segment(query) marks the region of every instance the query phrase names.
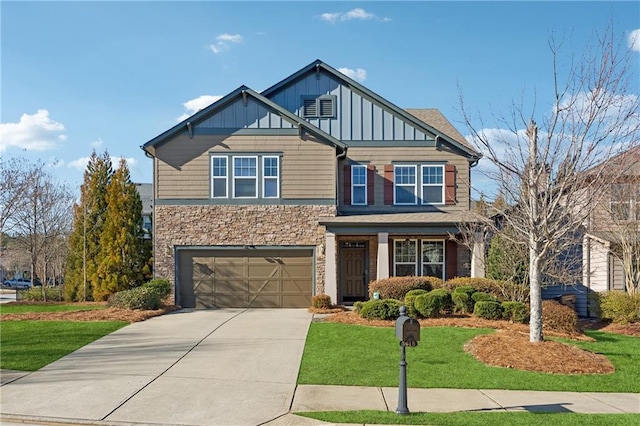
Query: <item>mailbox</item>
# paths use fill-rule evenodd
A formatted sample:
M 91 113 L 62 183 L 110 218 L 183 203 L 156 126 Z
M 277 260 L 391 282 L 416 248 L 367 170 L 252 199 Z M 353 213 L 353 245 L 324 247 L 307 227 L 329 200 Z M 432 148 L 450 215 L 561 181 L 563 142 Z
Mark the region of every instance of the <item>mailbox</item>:
M 396 331 L 396 335 L 399 340 L 406 346 L 412 347 L 417 345 L 420 340 L 420 324 L 416 319 L 401 315 L 396 321 L 395 327 Z

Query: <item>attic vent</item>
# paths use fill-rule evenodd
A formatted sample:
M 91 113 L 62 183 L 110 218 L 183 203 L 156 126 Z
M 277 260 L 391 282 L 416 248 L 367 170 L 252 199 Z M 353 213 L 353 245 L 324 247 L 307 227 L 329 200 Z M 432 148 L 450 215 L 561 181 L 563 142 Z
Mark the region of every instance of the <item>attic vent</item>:
M 332 118 L 336 116 L 336 96 L 328 95 L 310 97 L 305 95 L 302 99 L 302 115 L 306 118 Z

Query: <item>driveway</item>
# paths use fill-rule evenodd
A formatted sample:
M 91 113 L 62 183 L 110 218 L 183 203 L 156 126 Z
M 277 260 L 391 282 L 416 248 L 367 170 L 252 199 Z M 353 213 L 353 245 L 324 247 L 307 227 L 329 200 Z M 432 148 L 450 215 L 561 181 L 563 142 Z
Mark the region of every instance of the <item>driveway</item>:
M 127 326 L 41 369 L 2 386 L 0 412 L 7 416 L 26 416 L 43 421 L 54 418 L 85 422 L 97 421 L 156 424 L 206 425 L 256 425 L 268 422 L 288 412 L 294 395 L 298 371 L 308 328 L 313 315 L 302 309 L 226 310 L 181 311 Z

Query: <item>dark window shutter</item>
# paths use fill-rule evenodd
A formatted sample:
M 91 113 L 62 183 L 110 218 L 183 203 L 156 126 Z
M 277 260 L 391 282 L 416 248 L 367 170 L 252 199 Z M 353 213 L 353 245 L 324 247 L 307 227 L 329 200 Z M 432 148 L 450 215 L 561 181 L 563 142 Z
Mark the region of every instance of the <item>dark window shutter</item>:
M 347 164 L 344 167 L 343 180 L 344 184 L 343 189 L 344 205 L 351 205 L 351 165 Z
M 445 205 L 451 205 L 455 204 L 456 200 L 456 170 L 455 165 L 449 164 L 445 164 Z
M 367 205 L 374 205 L 374 188 L 375 170 L 375 166 L 370 163 L 367 167 Z
M 384 165 L 384 205 L 392 205 L 394 199 L 393 195 L 394 185 L 394 165 Z
M 446 280 L 454 278 L 459 274 L 457 274 L 458 248 L 458 244 L 454 241 L 448 239 L 445 243 L 445 255 L 446 259 L 445 272 L 445 278 Z

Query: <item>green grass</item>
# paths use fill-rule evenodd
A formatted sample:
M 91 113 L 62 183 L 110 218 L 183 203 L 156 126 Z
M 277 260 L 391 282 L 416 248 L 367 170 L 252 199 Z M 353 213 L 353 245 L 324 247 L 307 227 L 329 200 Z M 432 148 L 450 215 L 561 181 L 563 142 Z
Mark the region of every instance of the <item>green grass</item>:
M 541 413 L 519 412 L 466 412 L 444 413 L 413 413 L 406 415 L 398 415 L 392 412 L 374 411 L 350 411 L 348 412 L 313 412 L 295 413 L 302 416 L 312 418 L 331 423 L 370 424 L 417 425 L 450 426 L 475 426 L 494 425 L 528 426 L 532 425 L 541 426 L 570 426 L 579 425 L 602 426 L 634 426 L 640 424 L 640 414 L 593 414 L 571 413 Z
M 16 314 L 36 312 L 59 312 L 80 311 L 106 309 L 107 305 L 91 305 L 69 304 L 44 303 L 32 304 L 17 304 L 10 303 L 6 304 L 0 304 L 0 314 Z
M 128 324 L 121 321 L 77 322 L 67 321 L 1 321 L 0 326 L 0 368 L 27 371 L 35 371 L 52 362 Z
M 406 349 L 408 387 L 424 388 L 496 389 L 565 391 L 640 392 L 640 338 L 600 332 L 588 332 L 597 342 L 570 342 L 581 348 L 606 355 L 615 366 L 617 372 L 606 375 L 563 375 L 522 371 L 485 365 L 463 350 L 464 344 L 477 335 L 491 333 L 491 329 L 474 329 L 447 327 L 423 327 L 420 344 L 416 347 Z M 398 377 L 400 349 L 393 328 L 381 328 L 323 322 L 311 324 L 298 377 L 298 384 L 348 385 L 389 387 L 398 387 Z

